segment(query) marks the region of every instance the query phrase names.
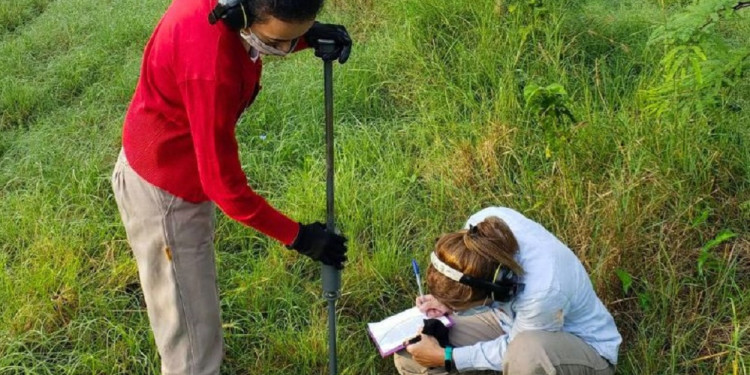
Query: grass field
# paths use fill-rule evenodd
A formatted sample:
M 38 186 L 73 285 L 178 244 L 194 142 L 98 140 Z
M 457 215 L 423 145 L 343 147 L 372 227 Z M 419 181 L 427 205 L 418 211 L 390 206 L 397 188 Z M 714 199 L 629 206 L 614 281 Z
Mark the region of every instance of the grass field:
M 613 314 L 624 337 L 618 369 L 619 374 L 750 374 L 750 9 L 730 10 L 737 1 L 623 0 L 544 1 L 536 0 L 329 0 L 322 20 L 347 24 L 356 44 L 349 63 L 335 68 L 337 223 L 350 240 L 350 261 L 343 275 L 343 295 L 338 303 L 340 374 L 393 374 L 392 362 L 380 359 L 363 326 L 409 306 L 416 292 L 409 264 L 413 256 L 425 266 L 429 248 L 441 232 L 458 229 L 470 213 L 488 205 L 510 205 L 545 225 L 573 249 L 590 272 L 596 291 Z M 0 4 L 0 271 L 0 374 L 148 374 L 158 372 L 158 360 L 134 266 L 108 180 L 120 146 L 121 123 L 137 79 L 143 47 L 168 0 L 3 0 Z M 219 214 L 216 243 L 227 354 L 222 374 L 326 374 L 326 313 L 317 265 Z M 307 51 L 285 60 L 266 60 L 264 90 L 237 128 L 243 162 L 253 187 L 290 216 L 304 222 L 325 217 L 322 64 Z

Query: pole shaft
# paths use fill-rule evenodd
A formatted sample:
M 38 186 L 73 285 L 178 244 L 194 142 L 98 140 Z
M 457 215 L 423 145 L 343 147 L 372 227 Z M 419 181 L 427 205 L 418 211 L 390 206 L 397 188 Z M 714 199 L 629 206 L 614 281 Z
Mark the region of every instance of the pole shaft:
M 327 209 L 327 229 L 332 232 L 335 232 L 334 210 L 334 165 L 333 100 L 332 61 L 324 61 L 324 86 L 325 108 L 326 154 L 326 187 Z M 329 354 L 329 375 L 337 375 L 337 358 L 336 315 L 336 300 L 339 296 L 340 284 L 340 271 L 334 267 L 327 265 L 323 265 L 322 272 L 324 295 L 328 302 Z
M 337 342 L 336 333 L 336 303 L 335 299 L 328 299 L 328 312 L 329 338 L 329 375 L 337 375 L 337 353 L 336 340 Z
M 325 128 L 326 136 L 326 145 L 327 169 L 326 183 L 327 205 L 327 228 L 330 232 L 335 230 L 334 223 L 334 152 L 333 129 L 333 99 L 332 76 L 332 62 L 327 60 L 324 64 L 324 83 L 325 105 L 325 116 L 326 124 Z

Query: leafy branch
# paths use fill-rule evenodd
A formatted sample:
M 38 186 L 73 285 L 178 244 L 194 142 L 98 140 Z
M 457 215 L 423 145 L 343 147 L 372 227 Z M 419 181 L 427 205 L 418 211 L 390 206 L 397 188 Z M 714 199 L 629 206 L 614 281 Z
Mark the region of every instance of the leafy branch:
M 750 47 L 738 48 L 730 43 L 717 29 L 721 22 L 731 17 L 736 10 L 750 5 L 750 1 L 737 3 L 733 0 L 698 0 L 679 13 L 670 18 L 664 25 L 654 30 L 648 43 L 651 46 L 662 45 L 665 52 L 660 61 L 661 67 L 661 78 L 651 87 L 643 90 L 648 103 L 646 111 L 653 114 L 660 115 L 669 109 L 676 107 L 701 112 L 707 107 L 717 103 L 720 91 L 724 87 L 732 87 L 747 66 L 747 61 L 750 56 Z

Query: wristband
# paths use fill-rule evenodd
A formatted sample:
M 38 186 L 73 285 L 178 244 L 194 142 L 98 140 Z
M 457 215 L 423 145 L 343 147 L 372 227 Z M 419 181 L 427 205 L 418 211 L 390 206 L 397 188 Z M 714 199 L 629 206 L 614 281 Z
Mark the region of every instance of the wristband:
M 450 373 L 452 371 L 453 367 L 453 359 L 452 357 L 453 347 L 449 345 L 445 347 L 445 368 L 446 372 Z

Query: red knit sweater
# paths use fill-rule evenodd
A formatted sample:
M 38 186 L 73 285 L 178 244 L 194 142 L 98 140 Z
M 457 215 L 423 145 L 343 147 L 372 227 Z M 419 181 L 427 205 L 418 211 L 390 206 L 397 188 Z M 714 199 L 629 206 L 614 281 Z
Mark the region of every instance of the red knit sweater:
M 240 163 L 235 132 L 236 123 L 241 113 L 252 103 L 260 88 L 262 61 L 258 58 L 254 63 L 249 57 L 237 32 L 230 29 L 221 22 L 211 26 L 206 18 L 214 4 L 215 0 L 178 0 L 171 5 L 157 26 L 145 49 L 138 83 L 124 122 L 123 145 L 127 159 L 134 170 L 146 181 L 176 196 L 193 203 L 211 200 L 230 217 L 288 245 L 294 240 L 298 232 L 298 224 L 275 209 L 249 187 Z

